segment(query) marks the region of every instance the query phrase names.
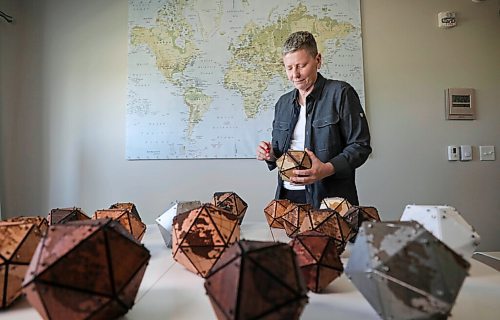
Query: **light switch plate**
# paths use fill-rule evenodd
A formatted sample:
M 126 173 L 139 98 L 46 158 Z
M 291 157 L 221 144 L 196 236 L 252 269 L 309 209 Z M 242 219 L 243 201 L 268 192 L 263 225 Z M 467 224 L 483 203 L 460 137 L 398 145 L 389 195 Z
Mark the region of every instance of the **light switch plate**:
M 479 146 L 480 160 L 483 161 L 494 161 L 495 159 L 495 147 L 493 146 Z
M 470 145 L 461 145 L 460 148 L 460 160 L 463 161 L 468 161 L 472 160 L 472 146 Z

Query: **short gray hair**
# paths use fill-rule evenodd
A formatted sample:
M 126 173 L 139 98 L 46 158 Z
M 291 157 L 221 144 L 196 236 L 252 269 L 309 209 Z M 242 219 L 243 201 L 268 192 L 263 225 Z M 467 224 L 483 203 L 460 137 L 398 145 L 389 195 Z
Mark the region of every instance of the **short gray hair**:
M 305 49 L 312 57 L 316 57 L 318 53 L 317 45 L 316 41 L 314 37 L 310 32 L 304 31 L 299 31 L 293 33 L 288 37 L 283 46 L 283 50 L 282 52 L 283 56 L 289 53 L 292 53 L 296 51 L 301 49 Z

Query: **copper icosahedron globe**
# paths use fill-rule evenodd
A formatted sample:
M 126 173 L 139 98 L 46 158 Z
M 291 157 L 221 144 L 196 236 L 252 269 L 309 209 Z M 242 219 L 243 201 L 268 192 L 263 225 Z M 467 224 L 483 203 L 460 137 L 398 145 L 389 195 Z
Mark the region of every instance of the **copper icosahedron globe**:
M 83 212 L 81 208 L 74 207 L 70 208 L 60 208 L 52 209 L 49 214 L 47 218 L 49 225 L 62 224 L 72 221 L 82 221 L 91 219 L 85 212 Z
M 353 230 L 353 234 L 349 241 L 354 242 L 359 229 L 361 225 L 364 221 L 379 222 L 381 221 L 378 211 L 375 207 L 363 206 L 353 206 L 348 209 L 347 213 L 345 214 L 344 218 L 351 226 Z
M 348 221 L 355 230 L 357 232 L 359 228 L 364 221 L 379 222 L 381 221 L 378 211 L 375 207 L 363 206 L 352 206 L 347 212 L 344 216 L 345 220 Z
M 286 212 L 287 207 L 291 204 L 291 201 L 284 199 L 276 199 L 278 200 L 273 200 L 265 207 L 264 212 L 266 219 L 268 223 L 271 228 L 275 228 L 284 229 L 284 223 L 282 218 Z
M 142 222 L 143 221 L 130 211 L 131 210 L 121 208 L 123 209 L 109 209 L 97 210 L 93 215 L 92 219 L 112 219 L 117 221 L 137 240 L 141 241 L 145 233 L 146 229 L 146 225 Z
M 341 275 L 343 271 L 343 265 L 338 251 L 336 242 L 330 237 L 316 231 L 306 231 L 297 235 L 289 244 L 293 249 L 297 256 L 298 263 L 303 275 L 308 289 L 314 292 L 320 292 Z
M 299 319 L 304 307 L 308 300 L 307 291 L 292 248 L 285 243 L 273 242 L 249 241 L 243 240 L 234 244 L 225 251 L 220 259 L 213 268 L 207 277 L 204 285 L 218 319 L 291 319 Z
M 17 216 L 19 217 L 14 217 L 4 220 L 7 222 L 18 222 L 29 223 L 34 224 L 39 228 L 42 235 L 45 234 L 48 228 L 48 221 L 45 217 L 39 216 Z
M 240 226 L 242 222 L 248 207 L 247 203 L 239 196 L 234 192 L 216 192 L 213 196 L 212 202 L 215 206 L 220 207 L 230 212 L 238 218 Z
M 313 209 L 312 205 L 308 204 L 301 204 L 291 203 L 287 208 L 283 216 L 282 215 L 282 220 L 284 227 L 287 236 L 292 237 L 296 235 L 299 231 L 302 224 L 305 218 L 309 211 Z
M 155 220 L 157 224 L 163 239 L 165 243 L 168 248 L 172 248 L 172 226 L 174 217 L 179 214 L 186 212 L 201 206 L 203 204 L 199 201 L 176 201 L 172 203 L 168 209 Z
M 205 204 L 200 207 L 178 215 L 174 217 L 173 223 L 172 250 L 173 258 L 189 270 L 203 277 L 205 277 L 227 247 L 239 239 L 240 235 L 240 227 L 238 223 L 238 219 L 232 213 L 211 204 Z
M 312 209 L 305 216 L 299 232 L 303 232 L 313 230 L 325 234 L 335 240 L 336 246 L 339 253 L 343 252 L 349 240 L 354 234 L 351 226 L 337 211 L 330 209 Z
M 289 150 L 276 160 L 276 164 L 278 168 L 281 178 L 285 181 L 290 181 L 290 179 L 293 175 L 293 170 L 299 170 L 310 169 L 312 165 L 311 160 L 309 156 L 305 151 L 295 150 Z
M 42 237 L 42 233 L 37 225 L 32 223 L 26 223 L 21 221 L 17 222 L 2 222 L 0 224 L 0 285 L 1 295 L 0 308 L 2 309 L 10 306 L 22 293 L 22 283 L 32 257 L 39 242 Z
M 130 213 L 137 217 L 140 220 L 142 220 L 138 212 L 137 208 L 134 203 L 130 202 L 120 202 L 112 205 L 111 205 L 109 209 L 125 209 L 130 211 Z
M 320 207 L 320 209 L 324 209 L 328 208 L 337 211 L 341 216 L 345 216 L 350 208 L 352 207 L 352 205 L 347 199 L 339 197 L 332 197 L 330 198 L 326 198 L 322 200 Z
M 364 222 L 361 227 L 346 267 L 345 272 L 358 289 L 383 319 L 446 319 L 448 316 L 470 267 L 469 263 L 459 255 L 434 236 L 416 221 L 406 222 Z
M 116 221 L 108 219 L 82 221 L 61 225 L 51 226 L 46 235 L 39 243 L 30 265 L 23 284 L 23 290 L 29 302 L 44 319 L 113 319 L 125 314 L 133 305 L 150 257 L 149 251 L 135 239 Z

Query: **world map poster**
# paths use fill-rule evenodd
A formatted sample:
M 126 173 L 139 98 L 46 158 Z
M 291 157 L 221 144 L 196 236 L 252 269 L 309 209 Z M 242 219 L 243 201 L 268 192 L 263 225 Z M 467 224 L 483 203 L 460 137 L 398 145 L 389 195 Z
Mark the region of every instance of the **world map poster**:
M 360 6 L 360 0 L 315 0 L 301 1 L 279 0 L 225 0 L 217 1 L 195 0 L 129 0 L 129 32 L 126 143 L 126 158 L 130 160 L 157 159 L 254 158 L 257 144 L 261 140 L 270 140 L 275 103 L 281 95 L 293 89 L 286 77 L 281 54 L 283 43 L 292 32 L 303 30 L 310 31 L 316 38 L 323 60 L 320 72 L 325 77 L 349 82 L 357 91 L 364 106 L 364 82 L 362 52 Z

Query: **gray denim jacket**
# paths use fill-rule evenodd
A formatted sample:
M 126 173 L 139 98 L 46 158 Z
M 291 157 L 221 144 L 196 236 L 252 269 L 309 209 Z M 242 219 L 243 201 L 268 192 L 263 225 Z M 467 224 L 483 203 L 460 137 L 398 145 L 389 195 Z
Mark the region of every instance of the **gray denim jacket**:
M 331 162 L 335 169 L 335 174 L 305 187 L 307 202 L 312 204 L 315 208 L 319 208 L 322 199 L 329 197 L 344 197 L 352 204 L 359 205 L 355 181 L 355 169 L 362 165 L 367 159 L 372 150 L 370 146 L 370 135 L 367 120 L 356 91 L 346 82 L 326 79 L 319 73 L 313 90 L 306 99 L 306 122 L 305 147 L 312 151 L 323 162 Z M 281 96 L 275 106 L 275 113 L 272 132 L 272 148 L 277 159 L 289 148 L 293 132 L 298 119 L 300 108 L 298 101 L 298 90 L 294 89 L 290 92 Z M 278 184 L 275 198 L 279 199 L 283 182 L 278 174 Z M 270 170 L 276 168 L 276 162 L 267 162 Z

